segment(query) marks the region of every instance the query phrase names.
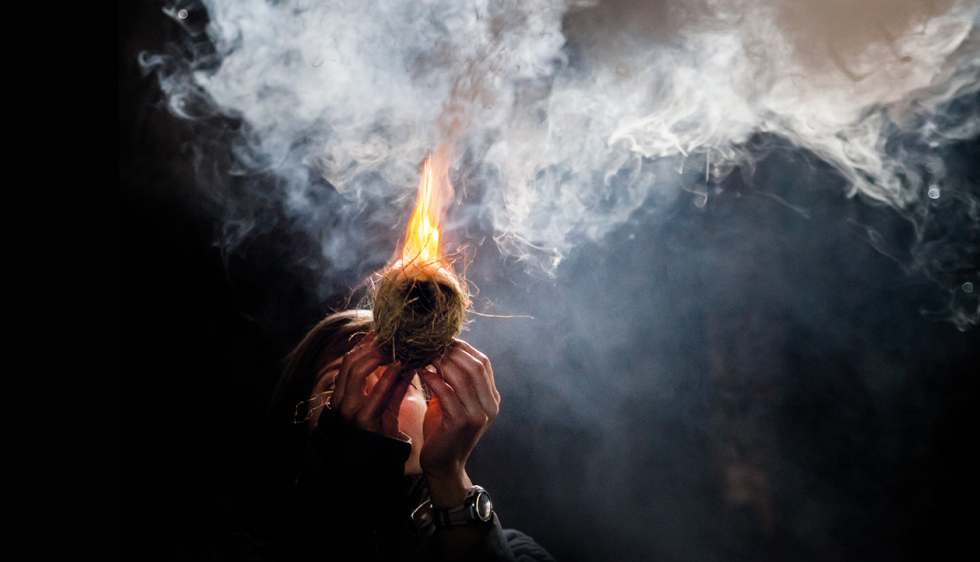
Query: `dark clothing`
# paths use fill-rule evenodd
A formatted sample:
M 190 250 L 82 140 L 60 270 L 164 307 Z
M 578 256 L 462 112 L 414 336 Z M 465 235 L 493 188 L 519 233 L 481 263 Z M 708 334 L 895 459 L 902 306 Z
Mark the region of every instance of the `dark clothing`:
M 410 515 L 429 497 L 422 476 L 404 476 L 404 465 L 412 451 L 410 444 L 364 430 L 343 420 L 333 411 L 325 409 L 321 414 L 318 425 L 310 434 L 298 477 L 284 515 L 277 540 L 279 556 L 285 560 L 339 560 L 350 561 L 373 560 L 431 560 L 436 558 L 427 546 L 436 529 L 430 524 L 417 528 Z M 529 537 L 516 531 L 502 529 L 495 513 L 486 537 L 465 559 L 477 561 L 553 561 L 552 557 Z

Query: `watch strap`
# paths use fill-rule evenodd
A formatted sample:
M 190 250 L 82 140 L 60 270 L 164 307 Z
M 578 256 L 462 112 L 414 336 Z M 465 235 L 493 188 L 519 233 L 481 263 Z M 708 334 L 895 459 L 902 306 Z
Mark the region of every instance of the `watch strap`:
M 472 486 L 462 504 L 449 508 L 435 508 L 428 499 L 411 514 L 417 528 L 421 529 L 431 523 L 438 529 L 450 529 L 459 527 L 478 526 L 487 524 L 492 521 L 492 503 L 488 494 L 485 489 L 479 486 Z

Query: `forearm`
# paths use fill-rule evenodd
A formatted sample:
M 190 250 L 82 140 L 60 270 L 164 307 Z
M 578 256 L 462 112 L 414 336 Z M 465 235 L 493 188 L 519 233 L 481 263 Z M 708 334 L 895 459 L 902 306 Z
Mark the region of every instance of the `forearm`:
M 445 560 L 464 560 L 467 553 L 485 541 L 489 530 L 485 525 L 480 527 L 459 527 L 452 529 L 438 529 L 432 538 L 434 550 L 439 554 L 439 558 Z M 429 490 L 431 503 L 433 508 L 449 508 L 462 504 L 466 497 L 468 491 L 473 485 L 465 470 L 461 473 L 446 475 L 441 477 L 426 475 L 426 479 Z

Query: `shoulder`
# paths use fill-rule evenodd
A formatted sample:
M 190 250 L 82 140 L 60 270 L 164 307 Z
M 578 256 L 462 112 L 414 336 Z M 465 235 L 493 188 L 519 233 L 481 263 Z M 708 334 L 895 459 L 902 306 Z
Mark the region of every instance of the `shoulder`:
M 521 532 L 514 529 L 503 529 L 504 535 L 517 562 L 555 562 L 555 560 L 547 551 L 529 536 Z

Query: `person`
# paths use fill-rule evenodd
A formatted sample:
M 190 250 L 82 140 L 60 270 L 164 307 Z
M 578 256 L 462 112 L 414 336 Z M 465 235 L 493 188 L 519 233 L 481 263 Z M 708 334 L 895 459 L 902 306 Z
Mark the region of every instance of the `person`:
M 370 310 L 350 310 L 330 315 L 315 326 L 289 355 L 270 410 L 280 460 L 283 503 L 274 542 L 276 558 L 287 560 L 482 560 L 554 561 L 542 547 L 521 532 L 502 528 L 486 491 L 472 483 L 466 471 L 466 461 L 499 410 L 500 399 L 489 358 L 469 344 L 457 338 L 446 354 L 422 369 L 408 370 L 387 359 L 374 344 Z

